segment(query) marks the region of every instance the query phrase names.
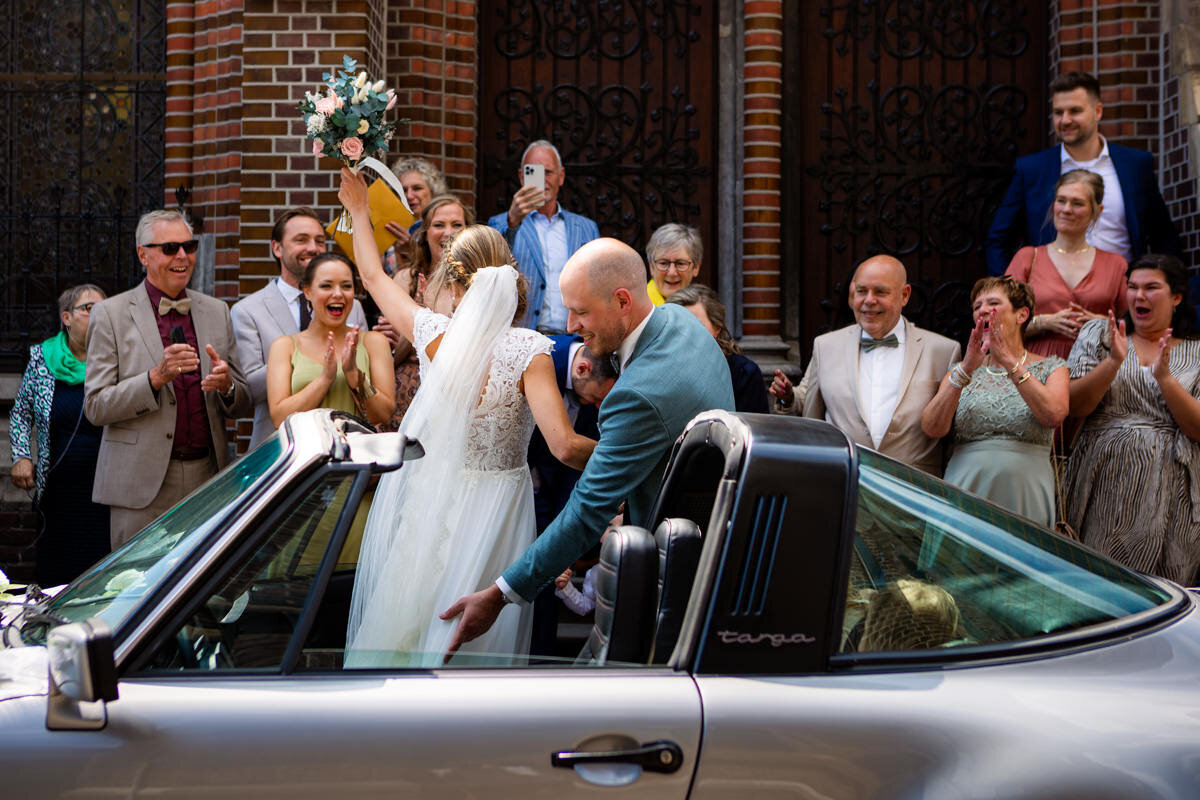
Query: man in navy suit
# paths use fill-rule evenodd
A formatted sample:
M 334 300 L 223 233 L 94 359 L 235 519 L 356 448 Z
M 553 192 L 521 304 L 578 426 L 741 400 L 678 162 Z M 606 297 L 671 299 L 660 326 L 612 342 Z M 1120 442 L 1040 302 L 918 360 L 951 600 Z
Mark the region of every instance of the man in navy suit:
M 558 385 L 575 432 L 593 439 L 599 439 L 597 420 L 599 407 L 618 378 L 609 358 L 595 358 L 580 336 L 558 335 L 550 337 L 554 344 L 552 355 Z M 539 536 L 564 508 L 581 473 L 563 464 L 551 454 L 539 430 L 535 429 L 529 445 L 528 458 L 532 473 L 537 531 Z M 555 656 L 559 602 L 550 587 L 542 591 L 536 598 L 530 651 L 532 655 Z
M 559 277 L 568 259 L 584 244 L 599 237 L 597 224 L 585 216 L 567 211 L 558 203 L 558 194 L 565 181 L 566 172 L 557 149 L 548 140 L 536 140 L 527 147 L 522 157 L 521 166 L 540 165 L 544 168 L 544 191 L 532 185 L 524 186 L 516 192 L 507 211 L 491 217 L 487 224 L 505 236 L 512 250 L 519 269 L 528 281 L 527 313 L 521 324 L 549 335 L 565 333 L 567 329 L 567 311 L 559 290 Z
M 446 658 L 489 629 L 506 603 L 530 601 L 595 543 L 623 501 L 626 505 L 626 520 L 632 524 L 652 528 L 651 507 L 658 492 L 672 445 L 692 418 L 708 409 L 734 410 L 732 383 L 725 357 L 713 337 L 687 309 L 671 304 L 655 307 L 648 296 L 643 262 L 637 252 L 622 242 L 606 238 L 585 244 L 566 264 L 560 280 L 561 295 L 569 312 L 568 330 L 581 336 L 596 357 L 617 356 L 619 377 L 598 411 L 601 436 L 564 509 L 547 529 L 493 585 L 459 600 L 440 616 L 447 620 L 462 617 Z
M 1057 236 L 1049 214 L 1055 184 L 1062 173 L 1081 168 L 1099 174 L 1104 182 L 1103 208 L 1099 219 L 1087 238 L 1089 244 L 1121 255 L 1129 262 L 1148 252 L 1181 254 L 1181 243 L 1158 188 L 1152 154 L 1110 143 L 1097 131 L 1103 111 L 1098 80 L 1087 73 L 1069 72 L 1051 82 L 1053 128 L 1061 144 L 1016 160 L 1014 176 L 987 235 L 985 250 L 989 274 L 1002 275 L 1019 246 L 1048 244 Z

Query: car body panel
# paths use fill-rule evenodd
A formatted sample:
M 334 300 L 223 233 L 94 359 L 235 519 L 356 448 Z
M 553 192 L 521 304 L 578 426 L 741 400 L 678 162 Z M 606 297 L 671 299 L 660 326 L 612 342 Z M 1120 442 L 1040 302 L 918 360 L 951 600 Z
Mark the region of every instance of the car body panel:
M 685 798 L 699 751 L 700 705 L 695 683 L 687 675 L 596 670 L 523 672 L 472 670 L 394 675 L 368 673 L 327 676 L 208 679 L 134 679 L 121 681 L 121 700 L 108 705 L 109 724 L 99 733 L 42 732 L 7 743 L 4 761 L 26 765 L 4 780 L 6 796 L 112 797 L 142 795 L 161 797 L 231 796 L 328 798 L 333 791 L 356 797 L 560 797 Z M 644 773 L 627 787 L 598 787 L 584 781 L 572 769 L 551 768 L 550 753 L 574 748 L 605 734 L 638 741 L 673 740 L 684 750 L 684 767 L 672 774 Z M 26 731 L 31 720 L 8 720 Z M 25 709 L 44 712 L 28 700 Z M 71 769 L 55 769 L 65 758 Z M 0 703 L 1 721 L 9 704 Z

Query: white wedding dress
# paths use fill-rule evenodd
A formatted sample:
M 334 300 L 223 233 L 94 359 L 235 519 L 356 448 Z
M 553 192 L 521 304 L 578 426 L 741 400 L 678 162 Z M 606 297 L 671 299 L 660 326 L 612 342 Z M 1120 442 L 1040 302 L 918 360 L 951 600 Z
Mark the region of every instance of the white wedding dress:
M 510 327 L 515 310 L 516 272 L 509 267 L 480 269 L 452 319 L 423 308 L 415 312 L 414 343 L 422 361 L 422 383 L 401 427 L 402 433 L 421 442 L 427 455 L 383 476 L 377 488 L 365 530 L 352 598 L 345 657 L 346 668 L 389 666 L 439 667 L 459 621 L 442 622 L 437 615 L 464 596 L 486 587 L 534 541 L 535 525 L 532 488 L 526 457 L 534 420 L 518 382 L 534 355 L 552 352 L 551 340 L 531 330 Z M 504 656 L 528 654 L 532 605 L 507 605 L 489 632 L 464 646 L 459 653 L 486 653 L 498 656 L 483 663 L 501 663 Z M 441 334 L 442 340 L 432 364 L 424 358 L 427 346 Z

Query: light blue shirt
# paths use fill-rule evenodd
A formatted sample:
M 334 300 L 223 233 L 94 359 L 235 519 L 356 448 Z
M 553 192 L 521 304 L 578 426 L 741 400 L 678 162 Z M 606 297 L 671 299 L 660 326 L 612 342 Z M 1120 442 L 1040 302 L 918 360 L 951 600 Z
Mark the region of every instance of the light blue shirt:
M 546 288 L 543 296 L 541 311 L 538 323 L 539 328 L 565 332 L 567 325 L 567 311 L 563 302 L 559 287 L 559 278 L 569 254 L 566 224 L 560 206 L 553 216 L 547 217 L 538 211 L 531 212 L 531 220 L 542 248 L 544 262 L 546 266 L 545 273 Z

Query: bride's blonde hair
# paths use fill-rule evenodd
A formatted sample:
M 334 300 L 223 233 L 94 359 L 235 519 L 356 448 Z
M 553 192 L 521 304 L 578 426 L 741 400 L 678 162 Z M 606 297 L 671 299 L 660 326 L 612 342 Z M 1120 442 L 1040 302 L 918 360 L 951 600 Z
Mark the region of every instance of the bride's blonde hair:
M 483 267 L 508 265 L 516 269 L 517 263 L 504 237 L 494 229 L 485 225 L 475 224 L 466 227 L 447 240 L 443 245 L 443 252 L 428 281 L 425 296 L 430 304 L 446 288 L 456 285 L 460 286 L 464 291 L 470 287 L 475 272 Z M 524 317 L 527 305 L 527 281 L 518 269 L 517 286 L 517 306 L 513 322 L 517 323 Z

